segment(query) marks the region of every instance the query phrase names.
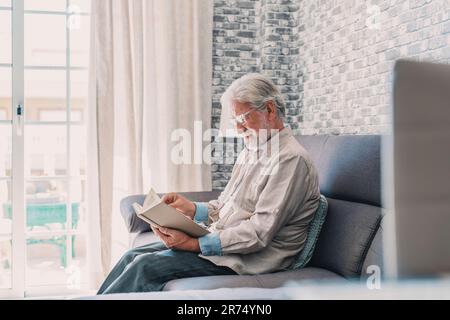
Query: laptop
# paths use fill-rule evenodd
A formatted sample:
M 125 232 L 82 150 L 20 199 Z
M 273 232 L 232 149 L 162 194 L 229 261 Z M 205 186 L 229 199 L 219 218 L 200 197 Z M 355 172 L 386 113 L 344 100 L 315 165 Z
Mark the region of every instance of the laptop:
M 386 137 L 382 145 L 383 173 L 383 199 L 388 212 L 385 217 L 383 246 L 385 270 L 388 277 L 402 278 L 432 277 L 450 274 L 450 65 L 399 60 L 394 68 L 393 90 L 392 135 Z

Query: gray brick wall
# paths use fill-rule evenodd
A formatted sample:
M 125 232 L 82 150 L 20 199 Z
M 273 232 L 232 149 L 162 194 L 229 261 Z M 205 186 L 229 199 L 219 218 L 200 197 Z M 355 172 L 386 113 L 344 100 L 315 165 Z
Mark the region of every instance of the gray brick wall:
M 296 133 L 309 134 L 366 134 L 385 133 L 388 128 L 392 70 L 395 59 L 408 57 L 414 59 L 450 63 L 450 0 L 375 0 L 371 1 L 355 0 L 265 0 L 256 1 L 214 0 L 213 73 L 212 125 L 218 129 L 220 118 L 220 96 L 233 80 L 249 72 L 260 72 L 272 78 L 281 88 L 287 102 L 287 122 Z M 234 161 L 233 157 L 224 158 L 229 162 L 223 163 L 224 156 L 232 150 L 239 151 L 243 145 L 232 139 L 223 145 L 217 144 L 213 151 L 213 187 L 220 190 L 227 184 Z
M 403 58 L 450 63 L 450 0 L 369 1 L 355 0 L 327 0 L 321 1 L 305 0 L 300 2 L 300 36 L 302 43 L 300 50 L 300 62 L 303 73 L 304 93 L 304 105 L 301 111 L 304 120 L 300 122 L 301 134 L 371 134 L 388 132 L 390 95 L 392 82 L 392 71 L 395 59 Z
M 287 102 L 287 120 L 295 130 L 301 120 L 300 116 L 301 104 L 301 77 L 298 60 L 299 51 L 298 34 L 298 16 L 299 6 L 297 0 L 263 0 L 259 1 L 251 0 L 244 1 L 224 0 L 214 0 L 213 58 L 213 84 L 212 123 L 214 128 L 219 128 L 221 108 L 220 97 L 232 81 L 249 72 L 260 72 L 265 74 L 281 87 Z M 242 142 L 232 139 L 222 144 L 217 141 L 213 146 L 212 156 L 213 160 L 212 170 L 213 188 L 220 189 L 225 186 L 229 178 L 235 159 L 228 154 L 237 154 L 242 148 Z
M 213 128 L 219 128 L 221 110 L 220 97 L 232 81 L 249 72 L 259 72 L 260 50 L 259 38 L 260 28 L 260 5 L 259 1 L 214 0 L 213 60 L 213 79 L 212 124 Z M 233 153 L 237 154 L 239 145 L 235 139 L 228 139 L 223 143 L 213 143 L 212 158 L 213 162 L 212 169 L 212 184 L 214 189 L 222 189 L 229 179 L 235 158 L 228 156 Z

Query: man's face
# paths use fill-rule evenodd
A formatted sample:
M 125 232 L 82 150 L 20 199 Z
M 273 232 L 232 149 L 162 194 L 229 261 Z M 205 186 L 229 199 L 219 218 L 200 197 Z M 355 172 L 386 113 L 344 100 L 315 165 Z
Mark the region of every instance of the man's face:
M 246 113 L 252 111 L 245 116 L 246 121 L 242 124 L 237 123 L 236 126 L 237 131 L 245 136 L 252 132 L 258 135 L 260 130 L 267 130 L 268 126 L 267 115 L 264 108 L 256 110 L 248 103 L 233 102 L 231 109 L 232 116 L 235 117 Z

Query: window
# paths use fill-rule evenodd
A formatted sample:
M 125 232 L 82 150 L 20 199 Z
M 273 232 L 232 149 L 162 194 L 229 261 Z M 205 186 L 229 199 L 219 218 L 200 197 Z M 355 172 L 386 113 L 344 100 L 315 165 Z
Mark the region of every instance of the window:
M 89 52 L 89 12 L 90 0 L 16 0 L 12 1 L 0 0 L 0 294 L 4 296 L 32 295 L 50 287 L 63 289 L 58 292 L 82 288 L 85 281 L 86 253 L 86 160 L 85 118 L 87 99 L 87 72 Z M 19 103 L 23 106 L 23 129 L 16 113 Z M 16 55 L 11 52 L 21 52 L 24 56 Z M 14 27 L 11 22 L 14 16 Z

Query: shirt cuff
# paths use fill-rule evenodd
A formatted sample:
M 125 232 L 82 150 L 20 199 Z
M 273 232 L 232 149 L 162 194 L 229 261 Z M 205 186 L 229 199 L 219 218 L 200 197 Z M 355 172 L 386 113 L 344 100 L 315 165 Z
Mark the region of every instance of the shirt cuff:
M 199 238 L 199 244 L 202 255 L 207 256 L 221 256 L 222 254 L 222 249 L 219 234 L 215 233 L 211 233 Z
M 208 220 L 208 207 L 206 204 L 198 202 L 194 202 L 196 206 L 196 209 L 194 217 L 194 221 L 199 222 L 207 222 Z

